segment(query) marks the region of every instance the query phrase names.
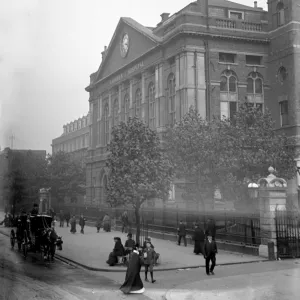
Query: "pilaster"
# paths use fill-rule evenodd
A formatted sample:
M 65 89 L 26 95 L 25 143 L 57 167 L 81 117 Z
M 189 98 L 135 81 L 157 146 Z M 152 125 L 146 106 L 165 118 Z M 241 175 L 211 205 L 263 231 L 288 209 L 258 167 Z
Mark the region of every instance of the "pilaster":
M 118 101 L 119 106 L 118 110 L 119 118 L 121 121 L 121 116 L 122 104 L 121 106 L 122 102 L 122 96 L 123 84 L 120 84 L 119 87 L 118 92 L 119 90 Z
M 146 108 L 146 102 L 145 104 L 146 97 L 146 93 L 145 80 L 147 73 L 145 72 L 142 73 L 141 82 L 141 91 L 142 95 L 141 104 L 141 117 L 144 122 L 145 120 L 146 112 L 145 114 Z
M 179 120 L 181 115 L 181 110 L 180 91 L 180 56 L 178 55 L 176 55 L 175 60 L 175 82 L 176 82 L 175 87 L 175 98 L 176 116 L 176 120 Z M 170 112 L 170 102 L 167 106 L 168 108 L 168 115 Z M 167 99 L 168 103 L 169 99 Z
M 133 104 L 133 86 L 134 80 L 132 79 L 130 79 L 129 92 L 129 101 L 130 103 L 129 108 L 131 111 Z

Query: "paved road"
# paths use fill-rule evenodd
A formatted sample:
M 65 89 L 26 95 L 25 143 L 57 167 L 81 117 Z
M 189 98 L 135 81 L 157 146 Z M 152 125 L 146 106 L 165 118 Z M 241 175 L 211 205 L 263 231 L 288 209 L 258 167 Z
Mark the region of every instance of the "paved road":
M 293 300 L 299 298 L 300 290 L 299 280 L 300 276 L 300 261 L 296 260 L 276 262 L 266 262 L 229 266 L 220 266 L 216 268 L 216 275 L 207 277 L 204 268 L 153 273 L 157 281 L 155 284 L 145 283 L 146 291 L 144 295 L 123 295 L 118 289 L 124 278 L 124 273 L 110 273 L 92 272 L 64 264 L 58 261 L 53 264 L 47 265 L 39 260 L 39 256 L 30 254 L 25 262 L 19 253 L 10 249 L 9 238 L 0 234 L 0 299 L 7 300 L 39 299 L 94 300 L 131 299 L 146 300 L 204 300 L 236 300 L 240 299 L 247 300 Z

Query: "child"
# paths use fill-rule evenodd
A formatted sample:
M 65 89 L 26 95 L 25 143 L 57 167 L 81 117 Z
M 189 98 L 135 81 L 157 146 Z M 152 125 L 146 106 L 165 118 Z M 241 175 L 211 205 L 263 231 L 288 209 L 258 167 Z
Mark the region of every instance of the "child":
M 147 277 L 148 271 L 149 269 L 151 277 L 151 281 L 153 284 L 156 280 L 153 279 L 153 266 L 155 262 L 155 252 L 151 246 L 151 242 L 148 241 L 146 244 L 146 247 L 144 251 L 144 255 L 145 273 L 145 281 L 149 281 Z
M 209 275 L 214 275 L 214 273 L 213 271 L 216 264 L 216 259 L 217 247 L 216 242 L 212 239 L 212 235 L 210 232 L 207 236 L 207 239 L 205 240 L 204 247 L 204 257 L 206 261 L 206 274 Z M 209 267 L 210 261 L 212 262 L 210 269 Z

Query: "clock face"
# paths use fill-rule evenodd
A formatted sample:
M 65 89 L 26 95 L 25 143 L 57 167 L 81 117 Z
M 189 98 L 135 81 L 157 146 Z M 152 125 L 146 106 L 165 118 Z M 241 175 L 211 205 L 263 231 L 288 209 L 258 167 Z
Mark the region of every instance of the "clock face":
M 129 45 L 129 37 L 127 33 L 125 33 L 122 37 L 120 44 L 120 49 L 121 55 L 122 57 L 126 57 L 127 53 L 128 55 Z

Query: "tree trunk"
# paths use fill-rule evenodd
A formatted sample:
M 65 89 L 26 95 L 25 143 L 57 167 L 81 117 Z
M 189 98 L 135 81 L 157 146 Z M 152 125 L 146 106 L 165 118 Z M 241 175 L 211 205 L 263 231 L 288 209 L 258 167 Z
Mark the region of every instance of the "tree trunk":
M 135 207 L 135 211 L 136 227 L 136 243 L 139 243 L 140 245 L 140 207 L 138 206 Z

